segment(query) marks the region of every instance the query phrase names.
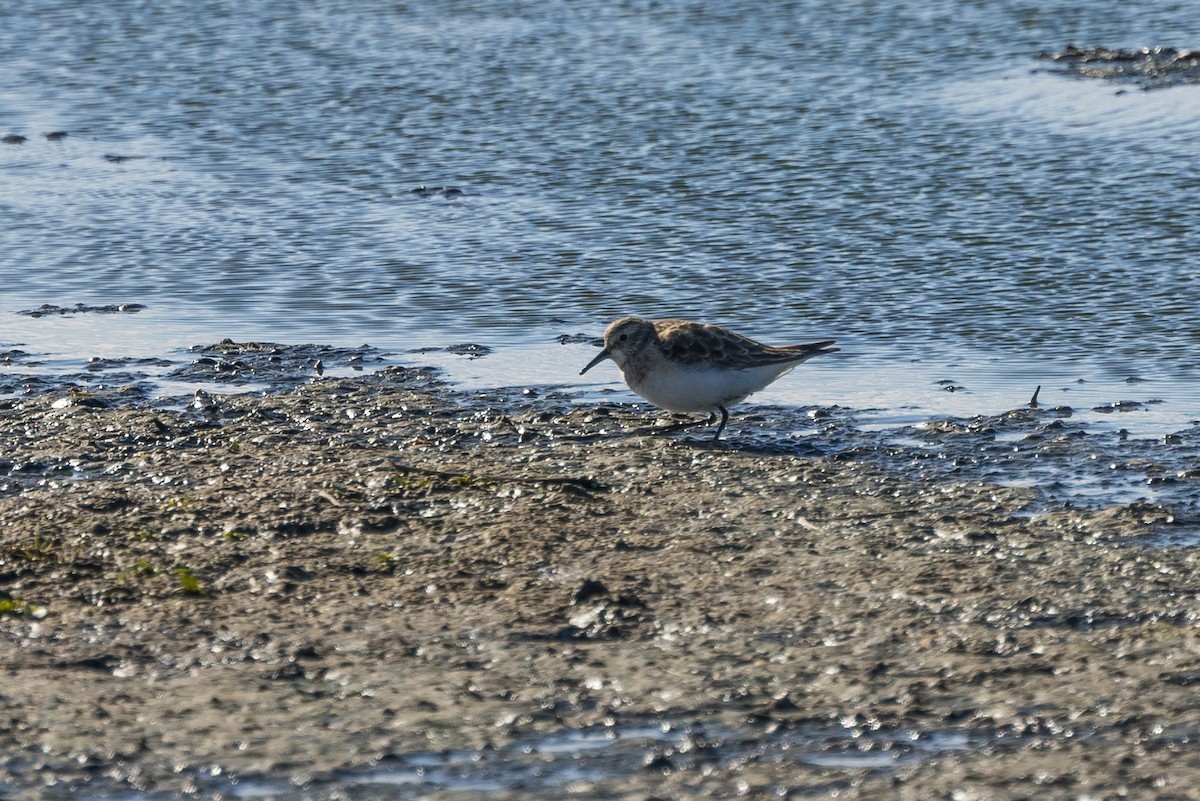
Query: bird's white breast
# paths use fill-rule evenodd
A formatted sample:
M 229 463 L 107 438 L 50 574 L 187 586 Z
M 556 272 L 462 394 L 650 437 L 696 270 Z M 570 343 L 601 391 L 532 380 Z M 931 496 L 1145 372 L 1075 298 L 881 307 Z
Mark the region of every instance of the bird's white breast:
M 716 411 L 718 406 L 728 407 L 764 387 L 791 369 L 793 365 L 770 365 L 740 370 L 691 365 L 681 365 L 664 359 L 638 378 L 632 371 L 622 373 L 633 391 L 660 408 L 681 413 L 699 413 Z

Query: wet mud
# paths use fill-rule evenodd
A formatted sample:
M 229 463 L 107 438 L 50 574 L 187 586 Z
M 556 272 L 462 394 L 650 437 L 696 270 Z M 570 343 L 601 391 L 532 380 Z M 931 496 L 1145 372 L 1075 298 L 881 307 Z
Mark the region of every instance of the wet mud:
M 462 393 L 425 368 L 374 365 L 370 349 L 325 352 L 324 362 L 369 366 L 355 377 L 318 375 L 310 348 L 224 343 L 197 349 L 189 357 L 240 362 L 235 371 L 194 364 L 213 384 L 197 395 L 153 400 L 116 382 L 25 388 L 0 400 L 0 793 L 32 798 L 564 798 L 959 798 L 1200 797 L 1200 762 L 1191 757 L 1200 728 L 1200 579 L 1196 574 L 1200 430 L 1193 426 L 1159 442 L 1090 432 L 1065 407 L 1024 409 L 873 431 L 853 409 L 740 406 L 720 444 L 703 429 L 661 434 L 674 420 L 649 408 L 548 386 Z M 290 387 L 263 377 L 271 369 L 296 378 Z M 13 371 L 36 355 L 15 354 Z M 281 389 L 234 394 L 266 383 Z
M 1101 79 L 1146 90 L 1200 83 L 1200 50 L 1159 47 L 1124 50 L 1099 47 L 1083 48 L 1068 45 L 1063 51 L 1042 53 L 1040 58 L 1055 62 L 1056 68 L 1066 73 L 1084 77 Z
M 126 402 L 135 397 L 147 401 L 164 394 L 164 386 L 203 384 L 215 389 L 279 391 L 296 387 L 316 377 L 355 374 L 378 369 L 389 361 L 388 355 L 368 345 L 352 348 L 310 344 L 284 344 L 265 342 L 237 342 L 227 339 L 213 344 L 194 346 L 169 357 L 91 357 L 74 369 L 44 355 L 0 344 L 0 381 L 0 394 L 28 395 L 48 392 L 88 397 L 91 403 Z M 483 347 L 464 345 L 465 350 Z
M 314 375 L 323 376 L 328 366 L 345 366 L 360 372 L 368 366 L 378 366 L 384 357 L 376 350 L 365 344 L 357 349 L 322 345 L 287 345 L 253 342 L 239 343 L 226 339 L 216 344 L 191 347 L 188 352 L 194 357 L 188 364 L 180 366 L 165 374 L 164 379 L 189 382 L 212 382 L 237 385 L 255 384 L 275 390 L 296 386 Z

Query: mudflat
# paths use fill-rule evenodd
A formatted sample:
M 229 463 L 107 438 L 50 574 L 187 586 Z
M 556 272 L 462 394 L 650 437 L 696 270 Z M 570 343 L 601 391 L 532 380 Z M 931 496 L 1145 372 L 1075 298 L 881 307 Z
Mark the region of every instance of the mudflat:
M 1164 547 L 1147 536 L 1180 524 L 1178 509 L 1142 502 L 1037 508 L 1037 487 L 1008 487 L 955 470 L 903 471 L 854 448 L 823 448 L 843 431 L 818 410 L 781 412 L 803 436 L 759 435 L 750 405 L 714 446 L 706 430 L 659 435 L 647 408 L 454 390 L 424 371 L 393 368 L 367 377 L 324 380 L 268 395 L 210 395 L 168 407 L 101 393 L 43 394 L 0 401 L 0 793 L 32 798 L 287 797 L 575 798 L 842 797 L 869 799 L 1200 798 L 1200 588 L 1196 547 Z M 1084 460 L 1093 449 L 1051 412 L 1024 411 L 1005 418 L 1045 450 Z M 978 435 L 979 426 L 940 421 L 929 436 Z M 1176 471 L 1177 490 L 1195 495 L 1197 474 Z

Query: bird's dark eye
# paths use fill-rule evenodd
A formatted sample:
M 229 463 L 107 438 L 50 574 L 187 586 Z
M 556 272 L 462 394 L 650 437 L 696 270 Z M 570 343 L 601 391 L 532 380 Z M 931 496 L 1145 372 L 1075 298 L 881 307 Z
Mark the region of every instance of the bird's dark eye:
M 628 338 L 628 334 L 622 334 L 618 337 L 618 341 L 625 342 Z

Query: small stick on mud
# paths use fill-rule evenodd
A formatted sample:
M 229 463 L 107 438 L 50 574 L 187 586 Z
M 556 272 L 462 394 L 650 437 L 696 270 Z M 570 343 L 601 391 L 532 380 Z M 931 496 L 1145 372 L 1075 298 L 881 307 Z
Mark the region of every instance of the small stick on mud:
M 1038 409 L 1038 397 L 1041 389 L 1041 385 L 1038 385 L 1035 390 L 1029 402 L 1029 407 L 1032 409 Z

